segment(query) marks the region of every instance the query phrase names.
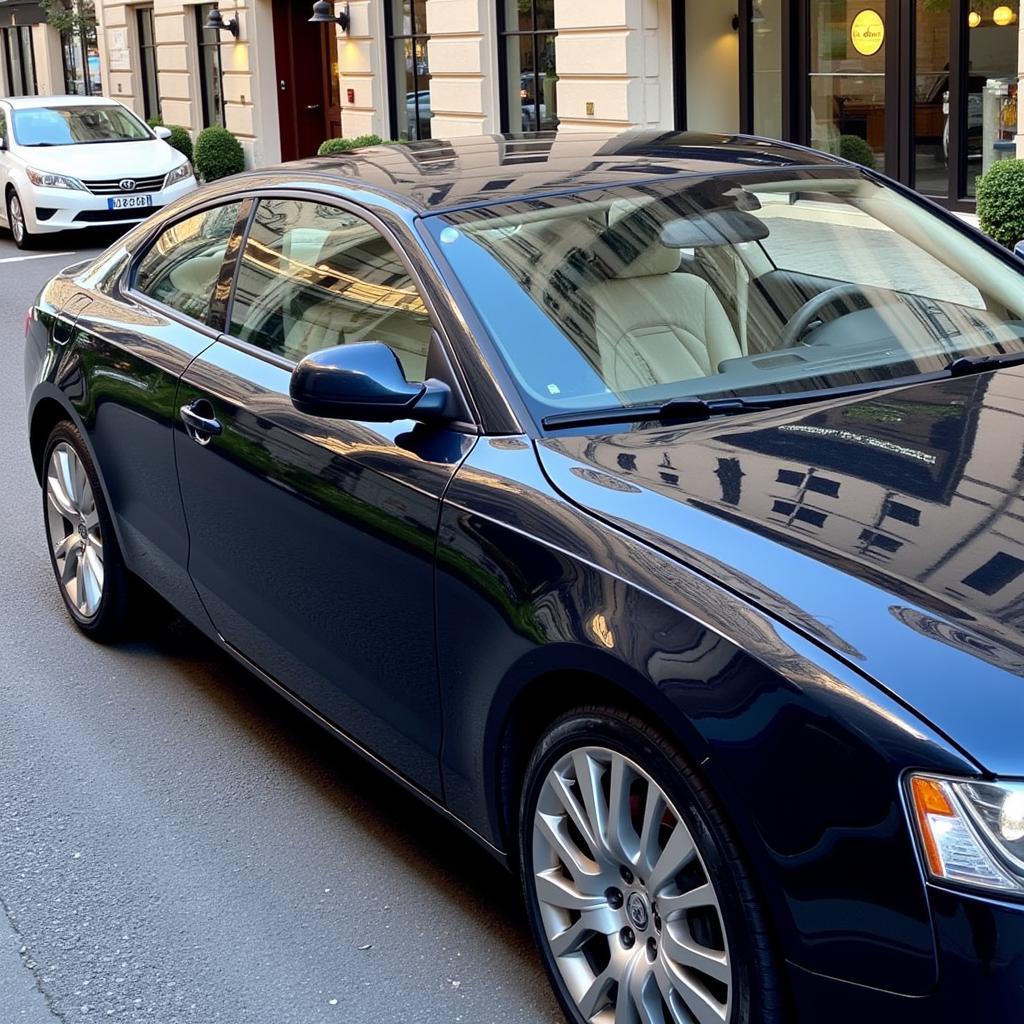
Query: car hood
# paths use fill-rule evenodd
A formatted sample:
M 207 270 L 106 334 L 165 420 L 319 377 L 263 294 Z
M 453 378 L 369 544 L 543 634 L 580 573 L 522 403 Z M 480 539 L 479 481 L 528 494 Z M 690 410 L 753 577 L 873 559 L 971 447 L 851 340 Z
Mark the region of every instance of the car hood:
M 538 443 L 539 459 L 554 485 L 571 501 L 668 553 L 820 642 L 915 710 L 991 772 L 1024 776 L 1024 634 L 1024 369 L 1007 370 L 919 385 L 874 395 L 684 426 L 633 430 L 605 436 L 549 437 Z
M 159 139 L 134 142 L 86 144 L 68 146 L 22 147 L 17 152 L 28 166 L 38 170 L 71 175 L 85 180 L 152 176 L 166 173 L 183 162 L 183 156 Z

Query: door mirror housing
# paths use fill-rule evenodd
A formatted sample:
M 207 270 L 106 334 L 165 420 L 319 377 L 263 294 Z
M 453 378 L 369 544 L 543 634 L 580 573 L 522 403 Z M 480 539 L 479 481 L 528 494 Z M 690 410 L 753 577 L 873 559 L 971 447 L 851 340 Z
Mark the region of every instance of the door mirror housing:
M 299 411 L 321 417 L 379 422 L 389 422 L 410 419 L 425 423 L 439 423 L 454 420 L 453 399 L 450 387 L 435 378 L 422 383 L 408 383 L 396 353 L 384 343 L 372 341 L 334 347 L 314 353 L 301 360 L 292 373 L 289 390 L 292 402 Z
M 171 137 L 172 133 L 170 129 L 162 125 L 153 127 L 154 133 L 158 139 L 166 141 Z
M 6 137 L 0 133 L 0 152 L 5 151 L 8 149 Z

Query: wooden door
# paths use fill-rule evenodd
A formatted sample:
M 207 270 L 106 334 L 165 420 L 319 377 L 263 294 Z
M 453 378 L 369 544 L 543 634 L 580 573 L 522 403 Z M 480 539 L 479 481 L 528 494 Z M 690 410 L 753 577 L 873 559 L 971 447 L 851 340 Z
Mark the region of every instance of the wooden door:
M 322 142 L 331 135 L 328 122 L 330 101 L 327 74 L 323 73 L 325 32 L 334 32 L 334 26 L 309 23 L 310 5 L 292 3 L 287 0 L 273 0 L 273 17 L 278 100 L 282 160 L 287 161 L 314 155 Z

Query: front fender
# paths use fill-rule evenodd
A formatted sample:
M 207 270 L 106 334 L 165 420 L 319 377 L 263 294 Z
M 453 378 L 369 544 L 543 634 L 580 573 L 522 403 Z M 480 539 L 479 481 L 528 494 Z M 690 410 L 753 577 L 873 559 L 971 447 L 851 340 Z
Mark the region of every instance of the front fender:
M 522 694 L 540 681 L 541 698 L 528 704 L 533 717 L 565 710 L 560 691 L 581 675 L 601 681 L 603 699 L 610 689 L 658 720 L 716 792 L 745 851 L 787 958 L 813 971 L 907 994 L 928 993 L 937 981 L 934 941 L 922 875 L 900 797 L 899 776 L 910 766 L 970 775 L 978 770 L 940 736 L 867 680 L 812 641 L 673 560 L 580 511 L 550 487 L 528 445 L 504 439 L 481 440 L 450 486 L 442 512 L 438 557 L 438 644 L 446 722 L 442 760 L 446 795 L 452 810 L 495 843 L 501 845 L 500 737 Z

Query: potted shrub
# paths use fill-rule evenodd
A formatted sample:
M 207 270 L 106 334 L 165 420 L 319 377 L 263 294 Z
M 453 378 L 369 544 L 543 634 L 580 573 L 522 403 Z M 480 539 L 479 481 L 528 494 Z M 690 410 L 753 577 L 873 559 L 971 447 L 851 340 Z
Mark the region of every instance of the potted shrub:
M 211 126 L 199 133 L 194 146 L 194 163 L 196 170 L 204 181 L 208 182 L 242 172 L 245 166 L 244 152 L 241 145 L 232 133 L 220 126 Z
M 318 155 L 322 156 L 345 152 L 359 148 L 383 144 L 384 140 L 379 136 L 372 134 L 351 138 L 337 138 L 324 141 L 318 149 Z
M 977 182 L 977 210 L 981 228 L 992 238 L 1010 249 L 1024 238 L 1024 160 L 1013 159 L 995 162 Z

